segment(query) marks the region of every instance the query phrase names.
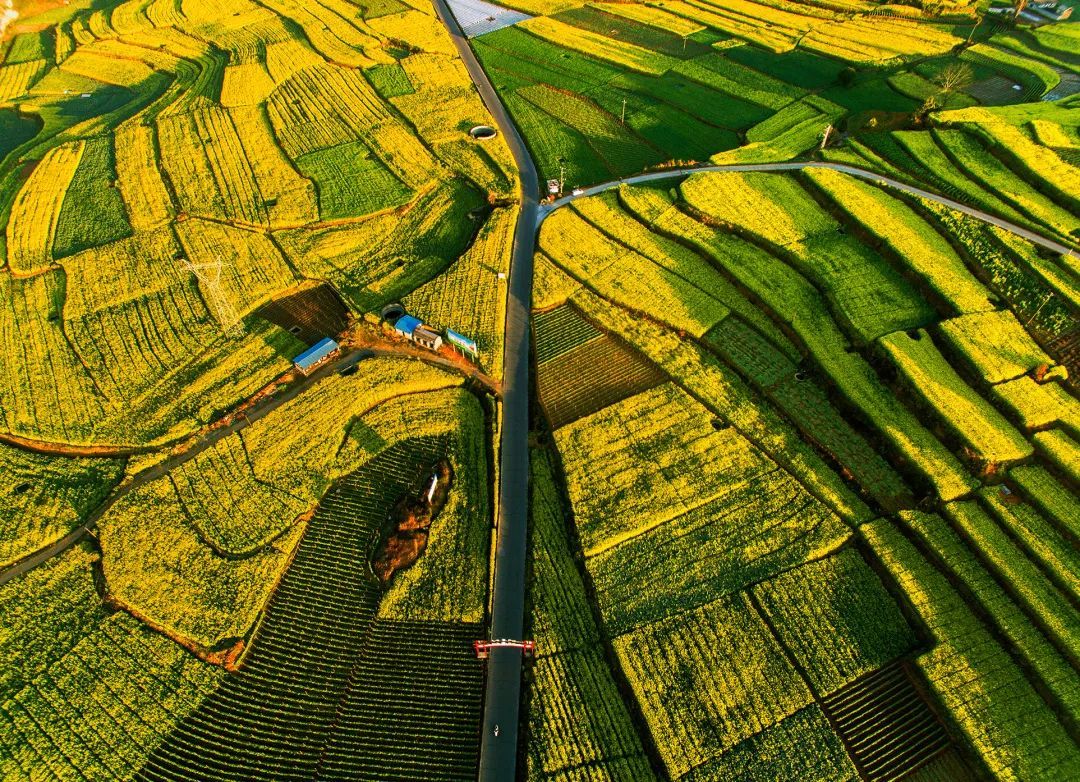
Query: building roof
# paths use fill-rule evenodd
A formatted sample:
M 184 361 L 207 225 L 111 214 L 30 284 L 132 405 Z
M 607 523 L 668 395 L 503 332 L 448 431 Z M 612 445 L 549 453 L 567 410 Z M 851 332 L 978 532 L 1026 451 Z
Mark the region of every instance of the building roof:
M 302 369 L 309 369 L 317 364 L 339 348 L 339 344 L 329 338 L 325 338 L 303 352 L 294 359 L 294 365 Z
M 395 322 L 394 327 L 397 331 L 410 337 L 416 329 L 422 325 L 421 321 L 416 317 L 409 315 L 403 315 Z
M 441 335 L 433 330 L 421 325 L 414 330 L 413 336 L 423 338 L 432 341 L 441 342 L 442 338 Z

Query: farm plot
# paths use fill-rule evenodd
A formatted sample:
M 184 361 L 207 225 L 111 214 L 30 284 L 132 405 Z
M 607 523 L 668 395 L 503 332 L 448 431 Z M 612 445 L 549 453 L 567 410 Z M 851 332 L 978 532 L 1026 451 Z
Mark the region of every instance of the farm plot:
M 863 526 L 862 531 L 878 558 L 903 588 L 937 644 L 916 661 L 938 699 L 952 716 L 960 730 L 993 773 L 1014 774 L 1023 779 L 1050 780 L 1072 775 L 1080 769 L 1080 753 L 1050 708 L 1037 693 L 1021 668 L 1015 663 L 941 572 L 935 569 L 892 523 L 884 520 Z M 940 517 L 927 517 L 927 523 L 942 524 Z M 910 514 L 909 518 L 918 519 L 920 514 Z
M 284 152 L 294 160 L 307 153 L 362 139 L 374 155 L 409 189 L 419 189 L 437 175 L 436 163 L 431 154 L 415 135 L 389 109 L 359 71 L 348 71 L 323 65 L 300 70 L 281 85 L 269 98 L 267 110 L 274 132 Z
M 870 185 L 833 171 L 813 169 L 805 175 L 855 221 L 876 235 L 907 265 L 924 279 L 928 287 L 958 314 L 987 311 L 994 309 L 988 300 L 989 291 L 971 275 L 953 249 L 931 225 L 894 197 Z
M 644 312 L 651 317 L 676 329 L 700 336 L 730 312 L 723 300 L 725 286 L 711 283 L 716 276 L 700 258 L 690 253 L 678 258 L 664 257 L 658 262 L 605 235 L 576 211 L 560 210 L 545 221 L 539 244 L 544 253 L 574 277 L 624 308 Z
M 849 349 L 849 343 L 831 317 L 819 293 L 808 280 L 781 260 L 752 244 L 692 218 L 679 210 L 669 210 L 658 220 L 657 227 L 670 234 L 679 235 L 710 258 L 764 303 L 780 322 L 789 324 L 828 377 L 836 384 L 840 392 L 901 452 L 906 454 L 943 496 L 960 497 L 971 488 L 972 481 L 955 458 L 885 387 L 866 361 Z
M 574 340 L 574 335 L 545 333 L 538 324 L 537 347 L 546 357 L 538 366 L 537 383 L 540 399 L 552 428 L 557 429 L 623 399 L 656 386 L 664 380 L 664 372 L 606 333 L 593 330 L 581 335 L 590 337 L 576 344 L 566 341 L 566 337 Z M 575 312 L 567 319 L 584 323 Z M 551 312 L 572 311 L 569 307 L 562 307 Z
M 937 326 L 946 344 L 955 351 L 989 384 L 995 384 L 1014 379 L 1039 367 L 1052 365 L 1053 361 L 1034 341 L 1012 312 L 1005 310 L 975 313 L 943 321 Z
M 0 274 L 0 292 L 7 305 L 0 313 L 0 348 L 6 369 L 0 382 L 0 403 L 8 431 L 33 438 L 73 442 L 88 442 L 104 413 L 110 409 L 65 337 L 59 323 L 63 297 L 63 283 L 60 274 L 52 272 L 24 279 L 17 279 L 8 274 Z
M 904 778 L 949 747 L 949 735 L 914 684 L 905 667 L 893 664 L 868 675 L 838 691 L 824 700 L 823 707 L 864 775 L 871 779 L 891 779 Z M 971 778 L 969 772 L 956 774 L 955 779 Z M 966 770 L 962 761 L 958 761 L 960 768 Z
M 952 159 L 973 179 L 991 192 L 998 194 L 1027 219 L 1043 225 L 1061 236 L 1072 236 L 1080 227 L 1080 221 L 1066 209 L 1044 195 L 1017 175 L 1006 165 L 979 144 L 975 137 L 961 130 L 939 130 L 934 132 L 934 137 Z
M 1080 686 L 1068 661 L 1025 612 L 1016 598 L 1002 587 L 974 550 L 968 547 L 952 528 L 936 516 L 912 516 L 904 519 L 905 525 L 915 533 L 944 565 L 943 572 L 956 580 L 957 586 L 975 597 L 976 602 L 987 614 L 998 631 L 1019 650 L 1041 683 L 1052 693 L 1063 710 L 1073 718 L 1080 712 Z
M 0 771 L 10 778 L 31 778 L 46 771 L 62 779 L 91 774 L 105 778 L 130 778 L 171 727 L 197 706 L 222 677 L 221 670 L 198 661 L 179 646 L 149 630 L 124 612 L 109 614 L 104 611 L 92 582 L 93 555 L 79 547 L 4 586 L 0 593 L 5 619 L 4 635 L 7 657 L 20 665 L 6 668 L 0 699 Z
M 373 622 L 352 670 L 329 743 L 317 769 L 320 777 L 346 779 L 377 776 L 402 780 L 460 780 L 473 777 L 479 762 L 479 734 L 484 676 L 471 645 L 484 632 L 481 624 L 379 620 Z
M 767 626 L 744 595 L 735 595 L 643 627 L 615 639 L 613 644 L 668 772 L 674 779 L 720 756 L 724 751 L 793 715 L 812 701 L 810 691 L 783 653 Z
M 579 536 L 586 555 L 597 554 L 703 505 L 717 495 L 717 476 L 724 475 L 735 484 L 771 467 L 746 441 L 730 428 L 714 427 L 709 412 L 675 385 L 668 383 L 610 406 L 556 432 L 556 442 L 566 459 L 566 480 L 578 522 Z M 622 491 L 611 493 L 614 486 L 622 487 Z
M 759 474 L 740 480 L 740 476 L 723 480 L 712 499 L 682 514 L 672 516 L 648 530 L 588 557 L 587 563 L 603 612 L 605 627 L 612 633 L 624 632 L 674 612 L 743 589 L 749 584 L 833 551 L 846 541 L 850 531 L 837 517 L 805 491 L 793 478 L 758 455 L 762 465 Z M 641 590 L 641 584 L 654 584 L 653 589 Z M 578 515 L 579 525 L 590 520 Z M 616 503 L 609 490 L 607 500 Z
M 387 593 L 365 564 L 393 505 L 403 496 L 421 491 L 432 464 L 451 452 L 457 478 L 450 492 L 473 493 L 485 479 L 464 477 L 484 464 L 471 449 L 456 450 L 457 411 L 432 420 L 429 412 L 412 405 L 398 405 L 380 420 L 381 408 L 364 419 L 374 453 L 323 498 L 252 639 L 240 673 L 230 677 L 153 755 L 142 773 L 145 779 L 200 779 L 206 776 L 245 777 L 269 768 L 310 779 L 323 774 L 337 778 L 358 772 L 357 763 L 393 779 L 456 778 L 473 774 L 477 756 L 481 676 L 469 645 L 480 629 L 459 617 L 481 613 L 486 573 L 473 570 L 481 590 L 447 579 L 447 567 L 466 555 L 485 571 L 484 543 L 454 555 L 461 525 L 436 527 L 440 520 L 464 516 L 483 528 L 476 513 L 481 497 L 466 498 L 459 514 L 450 504 L 432 527 L 428 552 L 405 576 L 421 566 L 436 578 L 403 589 L 422 593 L 427 602 L 434 591 L 445 590 L 442 600 L 456 612 L 457 620 L 378 618 L 391 599 L 391 610 L 401 616 L 403 602 L 395 600 L 396 580 Z M 464 437 L 481 448 L 476 410 Z M 402 720 L 423 721 L 424 729 L 400 731 Z M 427 557 L 450 560 L 441 566 L 424 564 Z M 447 398 L 431 399 L 435 409 L 446 408 Z M 319 617 L 310 617 L 311 605 L 319 606 Z
M 562 505 L 556 490 L 550 458 L 537 451 L 531 456 L 533 488 L 531 505 L 533 578 L 533 634 L 538 646 L 538 658 L 530 691 L 528 760 L 530 776 L 566 773 L 583 766 L 608 773 L 617 778 L 645 778 L 651 771 L 629 714 L 605 660 L 597 648 L 600 636 L 591 614 L 584 583 L 572 556 Z
M 865 674 L 875 671 L 905 654 L 915 646 L 915 637 L 893 599 L 856 549 L 849 547 L 830 557 L 803 565 L 755 586 L 752 591 L 774 631 L 808 673 L 811 686 L 820 697 L 836 692 Z
M 781 247 L 784 254 L 829 297 L 839 320 L 851 337 L 866 342 L 892 331 L 925 325 L 933 319 L 933 312 L 922 297 L 878 253 L 843 232 L 843 228 L 805 192 L 795 179 L 785 175 L 720 173 L 693 176 L 681 185 L 680 191 L 687 204 L 701 213 Z
M 897 332 L 883 337 L 879 342 L 903 375 L 912 391 L 931 407 L 947 426 L 956 431 L 977 458 L 989 464 L 999 464 L 1021 460 L 1033 454 L 1033 446 L 1002 415 L 965 383 L 942 355 L 924 330 L 913 333 Z
M 996 385 L 994 391 L 996 398 L 1012 413 L 1013 417 L 1029 430 L 1046 428 L 1056 424 L 1064 425 L 1074 432 L 1080 432 L 1080 406 L 1075 398 L 1056 380 L 1039 383 L 1027 374 L 1019 378 Z
M 1028 464 L 1015 467 L 1009 471 L 1008 477 L 1018 485 L 1031 503 L 1038 508 L 1043 515 L 1053 520 L 1066 536 L 1080 537 L 1080 503 L 1068 487 L 1042 466 Z
M 855 778 L 857 772 L 841 743 L 818 705 L 813 704 L 804 708 L 740 742 L 717 757 L 691 770 L 680 779 L 690 782 L 713 780 L 720 782 L 771 782 L 778 779 L 812 780 L 816 782 L 843 782 Z
M 36 454 L 0 444 L 0 566 L 4 566 L 59 539 L 90 513 L 105 497 L 120 478 L 123 462 L 115 459 L 69 459 Z
M 961 110 L 942 112 L 937 115 L 943 123 L 963 127 L 971 127 L 975 132 L 991 138 L 998 144 L 1006 159 L 1015 166 L 1015 170 L 1021 177 L 1053 194 L 1057 202 L 1066 207 L 1080 205 L 1080 185 L 1076 184 L 1076 167 L 1063 160 L 1056 152 L 1035 142 L 1001 115 L 984 108 L 970 108 Z
M 52 264 L 52 250 L 67 190 L 76 174 L 84 149 L 84 142 L 74 142 L 53 148 L 36 166 L 19 191 L 12 205 L 6 231 L 7 264 L 12 271 L 23 274 L 37 272 L 47 268 Z
M 101 136 L 86 141 L 76 170 L 65 192 L 63 205 L 58 215 L 52 253 L 54 258 L 60 258 L 89 247 L 96 247 L 130 235 L 132 230 L 125 213 L 123 200 L 113 185 L 117 177 L 115 168 L 112 138 Z
M 932 56 L 948 52 L 961 41 L 944 28 L 900 19 L 859 17 L 817 26 L 805 36 L 799 39 L 798 45 L 804 49 L 854 62 L 876 62 L 898 57 Z
M 256 314 L 294 335 L 307 345 L 313 345 L 326 336 L 339 334 L 347 328 L 349 320 L 348 310 L 332 286 L 322 283 L 271 300 L 257 310 Z
M 242 440 L 238 437 L 229 437 L 171 472 L 170 477 L 183 509 L 201 535 L 216 551 L 233 555 L 244 555 L 269 544 L 287 527 L 309 507 L 309 502 L 259 482 L 254 478 Z
M 568 30 L 568 35 L 546 41 L 513 26 L 475 40 L 476 50 L 491 73 L 545 176 L 558 176 L 560 157 L 568 183 L 583 184 L 632 172 L 670 160 L 702 160 L 717 151 L 739 145 L 733 130 L 746 128 L 768 116 L 771 108 L 789 102 L 794 89 L 753 70 L 718 58 L 696 41 L 685 40 L 629 20 L 591 9 L 575 9 L 564 21 L 538 18 L 523 24 Z M 658 36 L 668 43 L 660 45 L 668 54 L 630 42 L 652 41 Z M 592 32 L 602 15 L 605 28 Z M 611 37 L 611 29 L 623 31 Z
M 346 300 L 360 311 L 377 311 L 387 303 L 398 300 L 446 270 L 468 247 L 478 228 L 467 214 L 483 205 L 481 194 L 460 179 L 453 179 L 428 191 L 402 209 L 373 216 L 358 222 L 282 231 L 275 234 L 286 256 L 303 276 L 332 282 Z
M 674 609 L 703 603 L 840 545 L 849 531 L 836 517 L 736 431 L 722 426 L 682 391 L 669 384 L 621 401 L 557 431 L 554 437 L 562 457 L 578 530 L 609 632 L 621 633 Z M 641 583 L 663 582 L 666 588 L 642 591 Z
M 503 344 L 502 333 L 505 309 L 505 280 L 509 273 L 513 232 L 517 217 L 516 209 L 500 208 L 490 214 L 469 249 L 445 272 L 406 296 L 402 301 L 407 310 L 435 327 L 450 328 L 473 339 L 480 349 L 482 362 L 494 376 L 499 376 L 502 371 Z
M 670 377 L 674 377 L 723 422 L 728 423 L 806 486 L 810 492 L 843 518 L 853 521 L 872 518 L 871 511 L 839 478 L 810 447 L 798 438 L 794 429 L 714 355 L 659 326 L 613 307 L 599 298 L 580 290 L 575 296 L 575 303 L 595 322 L 637 347 L 645 356 L 663 369 Z
M 198 529 L 187 516 L 169 479 L 162 479 L 134 491 L 119 501 L 99 524 L 105 578 L 112 599 L 148 618 L 175 638 L 182 638 L 206 651 L 225 649 L 247 633 L 290 559 L 304 528 L 300 525 L 289 527 L 273 544 L 238 558 L 222 556 L 209 547 Z M 160 552 L 154 559 L 143 556 L 143 551 Z
M 1073 327 L 1073 317 L 1066 286 L 1061 286 L 1062 278 L 1058 266 L 1044 260 L 1024 242 L 1013 241 L 1003 232 L 943 207 L 928 210 L 947 230 L 957 244 L 986 276 L 992 287 L 1007 303 L 1028 331 L 1044 340 L 1067 335 Z M 995 317 L 991 312 L 987 317 Z
M 338 145 L 306 153 L 295 158 L 297 166 L 303 174 L 315 182 L 318 192 L 319 214 L 324 221 L 378 212 L 405 204 L 412 198 L 413 193 L 375 156 L 364 142 L 357 141 Z
M 1065 592 L 1074 595 L 1080 594 L 1080 557 L 1074 549 L 1071 539 L 1058 530 L 1032 506 L 1005 492 L 987 486 L 979 493 L 991 513 L 1028 554 L 1033 561 L 1042 563 L 1052 582 L 1058 584 Z
M 1065 475 L 1075 481 L 1080 481 L 1080 443 L 1066 432 L 1059 428 L 1033 433 L 1033 438 L 1039 451 L 1052 464 Z

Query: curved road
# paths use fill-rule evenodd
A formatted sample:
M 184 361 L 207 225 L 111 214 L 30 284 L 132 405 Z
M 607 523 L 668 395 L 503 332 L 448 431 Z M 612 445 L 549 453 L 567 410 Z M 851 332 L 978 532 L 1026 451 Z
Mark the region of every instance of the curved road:
M 671 169 L 622 178 L 586 188 L 578 195 L 565 196 L 549 204 L 541 205 L 537 221 L 537 229 L 548 214 L 576 199 L 596 195 L 624 184 L 636 184 L 675 178 L 701 172 L 769 172 L 794 171 L 815 168 L 833 170 L 866 180 L 943 205 L 990 224 L 1063 255 L 1070 254 L 1076 250 L 1024 228 L 949 198 L 877 173 L 845 164 L 812 161 L 762 164 L 705 165 Z

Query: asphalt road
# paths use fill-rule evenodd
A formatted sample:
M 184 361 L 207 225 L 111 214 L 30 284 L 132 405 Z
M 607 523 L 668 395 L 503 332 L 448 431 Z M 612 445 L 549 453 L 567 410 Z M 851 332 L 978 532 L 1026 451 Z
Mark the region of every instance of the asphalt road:
M 539 179 L 527 147 L 444 0 L 433 0 L 437 13 L 452 38 L 470 76 L 512 152 L 519 172 L 521 209 L 515 233 L 507 308 L 505 344 L 500 496 L 491 631 L 491 638 L 520 639 L 524 624 L 525 566 L 527 551 L 528 495 L 528 383 L 529 321 L 534 253 L 537 233 L 546 215 L 578 198 L 594 195 L 618 186 L 673 178 L 704 171 L 781 171 L 820 167 L 835 170 L 939 203 L 1003 229 L 1064 255 L 1073 249 L 954 200 L 860 168 L 837 163 L 813 162 L 697 166 L 636 175 L 583 189 L 582 194 L 566 196 L 550 204 L 538 204 Z M 521 680 L 521 652 L 515 649 L 495 649 L 488 662 L 479 782 L 514 781 L 516 769 Z
M 547 215 L 578 198 L 582 198 L 601 193 L 624 184 L 635 184 L 681 177 L 694 173 L 719 171 L 738 172 L 771 172 L 801 170 L 811 168 L 829 169 L 883 185 L 948 207 L 1000 228 L 1063 255 L 1072 253 L 1076 250 L 1017 225 L 949 198 L 858 167 L 836 163 L 808 161 L 766 164 L 747 164 L 709 165 L 670 169 L 631 176 L 584 188 L 580 194 L 565 196 L 551 203 L 540 205 L 537 217 L 537 230 Z
M 529 417 L 529 318 L 538 209 L 538 176 L 528 149 L 444 0 L 434 0 L 436 11 L 455 44 L 473 82 L 513 154 L 519 177 L 520 212 L 515 232 L 506 312 L 499 498 L 491 628 L 491 638 L 520 640 L 523 632 L 527 541 L 529 464 L 528 443 Z M 493 649 L 488 660 L 479 777 L 482 782 L 516 779 L 522 653 L 518 648 Z

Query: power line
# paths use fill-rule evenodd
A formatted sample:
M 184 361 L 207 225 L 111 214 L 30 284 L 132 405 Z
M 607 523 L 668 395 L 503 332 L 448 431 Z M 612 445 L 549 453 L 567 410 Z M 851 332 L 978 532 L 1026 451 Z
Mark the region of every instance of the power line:
M 186 258 L 180 259 L 184 266 L 196 276 L 201 291 L 206 298 L 208 307 L 226 336 L 237 337 L 243 334 L 244 328 L 238 311 L 223 291 L 221 279 L 223 263 L 219 256 L 213 262 L 195 263 Z

